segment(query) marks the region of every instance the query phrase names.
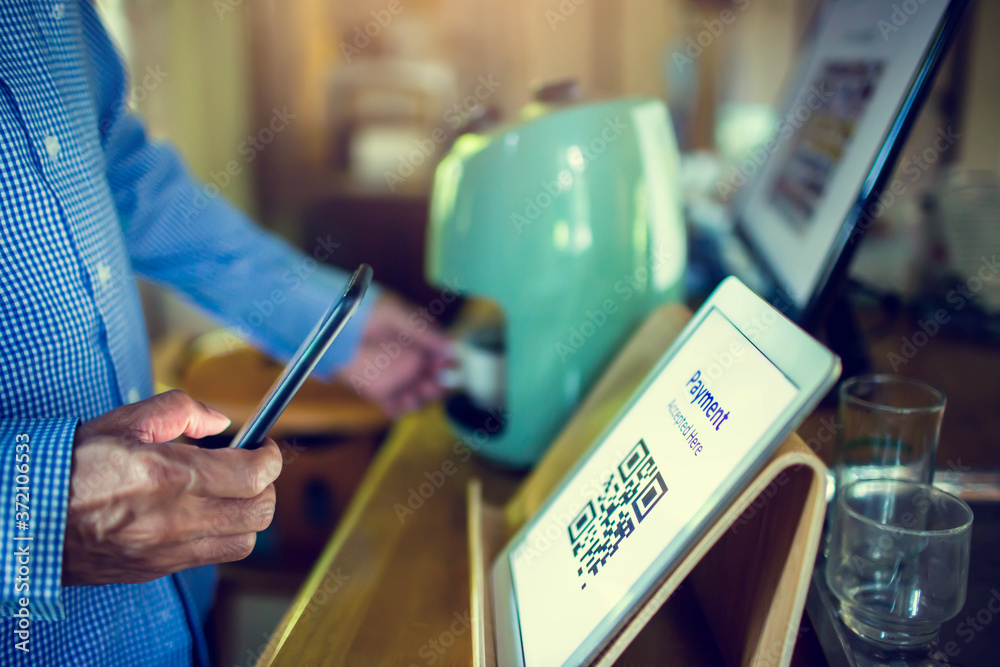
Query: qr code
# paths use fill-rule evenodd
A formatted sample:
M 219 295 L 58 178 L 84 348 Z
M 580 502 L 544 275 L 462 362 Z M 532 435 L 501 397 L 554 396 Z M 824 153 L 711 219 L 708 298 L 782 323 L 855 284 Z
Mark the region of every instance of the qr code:
M 580 589 L 585 589 L 589 579 L 595 577 L 611 556 L 617 552 L 622 541 L 632 535 L 638 524 L 643 521 L 668 490 L 661 474 L 644 441 L 640 440 L 636 446 L 629 452 L 601 486 L 600 494 L 584 506 L 567 528 L 573 555 L 578 563 L 578 576 L 584 578 Z

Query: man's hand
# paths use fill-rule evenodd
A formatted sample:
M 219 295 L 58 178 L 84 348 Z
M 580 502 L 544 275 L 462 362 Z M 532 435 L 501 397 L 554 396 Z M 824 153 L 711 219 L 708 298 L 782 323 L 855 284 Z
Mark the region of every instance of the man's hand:
M 123 406 L 78 427 L 74 445 L 63 562 L 63 586 L 145 582 L 194 566 L 244 559 L 253 549 L 256 533 L 270 525 L 276 503 L 273 483 L 282 469 L 282 456 L 276 444 L 268 439 L 259 449 L 202 449 L 193 445 L 168 442 L 183 435 L 194 438 L 220 433 L 230 420 L 179 391 L 171 391 L 131 405 Z
M 395 417 L 406 411 L 417 409 L 426 403 L 440 398 L 443 393 L 436 376 L 446 363 L 449 352 L 449 343 L 428 314 L 392 295 L 383 294 L 375 305 L 367 323 L 360 348 L 354 360 L 336 375 L 340 380 L 352 386 L 358 393 L 379 405 L 389 416 Z

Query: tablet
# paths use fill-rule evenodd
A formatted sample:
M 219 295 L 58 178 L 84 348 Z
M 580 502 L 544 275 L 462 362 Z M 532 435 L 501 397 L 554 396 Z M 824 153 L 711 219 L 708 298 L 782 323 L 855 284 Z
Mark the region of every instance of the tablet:
M 508 544 L 490 568 L 498 665 L 535 667 L 584 664 L 595 658 L 742 490 L 790 432 L 809 413 L 840 375 L 839 359 L 736 279 L 729 277 L 712 293 L 623 409 L 546 500 L 542 507 Z
M 283 411 L 361 304 L 371 282 L 373 273 L 371 267 L 366 264 L 361 264 L 348 283 L 343 293 L 319 321 L 297 351 L 256 409 L 253 417 L 246 422 L 230 443 L 230 448 L 250 448 L 259 446 Z

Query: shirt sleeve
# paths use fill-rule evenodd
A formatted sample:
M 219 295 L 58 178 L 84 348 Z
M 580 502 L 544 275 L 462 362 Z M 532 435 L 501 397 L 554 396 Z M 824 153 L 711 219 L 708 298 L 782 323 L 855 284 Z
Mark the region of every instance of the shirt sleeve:
M 61 598 L 61 573 L 73 443 L 77 421 L 69 419 L 34 419 L 0 418 L 0 563 L 0 617 L 9 618 L 28 617 L 32 620 L 63 620 L 65 614 Z
M 312 256 L 307 256 L 253 224 L 219 195 L 216 186 L 196 184 L 186 173 L 178 154 L 169 146 L 150 142 L 140 122 L 129 114 L 118 119 L 107 141 L 108 178 L 124 231 L 125 241 L 136 272 L 150 280 L 173 286 L 230 325 L 234 333 L 277 358 L 290 357 L 344 288 L 348 275 L 321 265 L 337 247 L 332 238 L 320 239 Z M 317 371 L 325 376 L 351 359 L 359 344 L 368 313 L 379 294 L 376 288 L 366 296 L 364 303 L 319 365 Z
M 231 327 L 235 334 L 276 358 L 290 357 L 344 288 L 348 275 L 321 265 L 333 253 L 337 245 L 331 237 L 319 239 L 312 256 L 307 256 L 254 224 L 226 201 L 216 185 L 199 183 L 189 175 L 177 151 L 168 144 L 150 140 L 141 122 L 127 109 L 125 76 L 119 60 L 106 34 L 87 36 L 91 61 L 98 90 L 100 135 L 105 157 L 107 178 L 135 272 L 151 281 L 172 286 Z M 351 359 L 358 347 L 367 317 L 378 296 L 378 288 L 370 290 L 362 305 L 317 368 L 317 373 L 328 375 Z M 237 162 L 237 169 L 248 166 Z

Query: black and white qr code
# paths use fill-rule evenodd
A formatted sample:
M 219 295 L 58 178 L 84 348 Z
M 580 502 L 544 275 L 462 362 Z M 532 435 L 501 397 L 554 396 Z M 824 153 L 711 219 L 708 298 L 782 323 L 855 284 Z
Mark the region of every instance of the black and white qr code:
M 573 555 L 578 562 L 578 576 L 582 578 L 581 589 L 585 589 L 590 578 L 595 577 L 611 556 L 617 552 L 622 541 L 632 535 L 640 523 L 646 518 L 668 489 L 659 470 L 644 441 L 640 440 L 602 484 L 599 495 L 588 502 L 568 526 L 568 532 Z

